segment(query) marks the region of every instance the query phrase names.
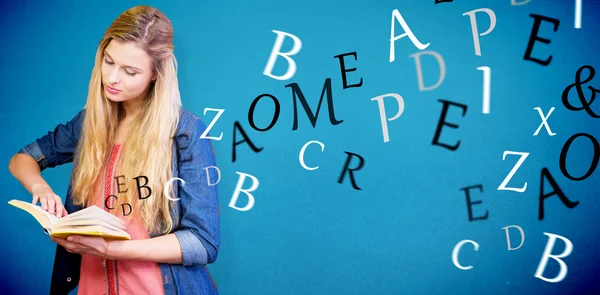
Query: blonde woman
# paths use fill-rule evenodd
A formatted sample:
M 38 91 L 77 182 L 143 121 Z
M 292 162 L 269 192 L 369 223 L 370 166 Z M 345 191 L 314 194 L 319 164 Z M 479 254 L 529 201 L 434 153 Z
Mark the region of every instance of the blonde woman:
M 209 139 L 200 138 L 206 127 L 199 118 L 181 107 L 173 42 L 173 29 L 170 21 L 160 10 L 147 6 L 136 6 L 118 16 L 106 31 L 97 50 L 85 107 L 71 120 L 24 147 L 10 161 L 9 170 L 33 196 L 32 202 L 52 214 L 61 217 L 95 204 L 125 221 L 132 240 L 110 241 L 97 237 L 72 235 L 66 239 L 51 238 L 57 245 L 50 294 L 66 294 L 78 286 L 78 294 L 217 294 L 217 287 L 205 265 L 216 261 L 220 240 L 220 226 L 217 187 L 208 182 L 217 179 L 214 153 Z M 73 161 L 73 170 L 64 203 L 41 176 L 41 170 Z

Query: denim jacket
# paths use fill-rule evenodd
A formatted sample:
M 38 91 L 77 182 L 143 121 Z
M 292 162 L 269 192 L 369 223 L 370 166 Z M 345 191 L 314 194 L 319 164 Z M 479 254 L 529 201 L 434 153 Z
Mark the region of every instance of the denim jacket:
M 182 108 L 173 147 L 173 176 L 184 180 L 172 182 L 175 194 L 172 198 L 181 198 L 177 201 L 171 201 L 171 212 L 174 224 L 170 232 L 176 235 L 181 246 L 183 264 L 173 264 L 159 263 L 165 294 L 218 294 L 217 286 L 205 265 L 216 261 L 220 242 L 220 223 L 217 185 L 209 185 L 208 176 L 213 184 L 217 178 L 215 169 L 204 169 L 210 166 L 217 166 L 210 139 L 200 138 L 206 127 L 198 117 Z M 71 120 L 64 124 L 60 124 L 52 131 L 19 150 L 18 153 L 28 154 L 36 160 L 41 170 L 72 162 L 74 158 L 86 110 L 84 108 Z M 51 283 L 50 294 L 67 294 L 78 285 L 80 276 L 81 255 L 67 252 L 62 246 L 57 245 Z M 72 203 L 72 184 L 70 182 L 64 202 L 65 210 L 70 214 L 83 208 Z

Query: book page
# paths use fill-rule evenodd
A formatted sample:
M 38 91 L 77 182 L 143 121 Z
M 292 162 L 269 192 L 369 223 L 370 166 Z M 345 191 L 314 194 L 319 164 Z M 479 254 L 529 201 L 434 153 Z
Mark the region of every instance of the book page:
M 95 220 L 84 219 L 80 219 L 72 220 L 64 219 L 59 222 L 52 225 L 52 230 L 63 230 L 72 229 L 76 230 L 82 227 L 89 226 L 99 226 L 106 229 L 118 232 L 124 231 L 126 230 L 125 226 L 119 227 L 101 220 L 93 219 Z
M 38 222 L 42 227 L 46 228 L 50 228 L 52 223 L 58 222 L 61 218 L 55 216 L 49 213 L 38 205 L 34 205 L 30 203 L 19 200 L 12 200 L 8 202 L 8 203 L 31 214 Z
M 118 217 L 113 215 L 110 213 L 105 211 L 94 205 L 78 211 L 63 218 L 55 224 L 56 227 L 62 227 L 69 223 L 73 221 L 80 221 L 79 225 L 80 224 L 86 223 L 91 225 L 96 224 L 100 224 L 99 220 L 103 223 L 107 224 L 125 231 L 125 222 Z
M 98 226 L 82 226 L 84 227 L 72 228 L 58 229 L 52 230 L 51 235 L 57 237 L 61 238 L 65 238 L 71 235 L 77 235 L 96 236 L 103 237 L 109 239 L 130 240 L 131 236 L 127 232 L 123 231 L 115 231 Z

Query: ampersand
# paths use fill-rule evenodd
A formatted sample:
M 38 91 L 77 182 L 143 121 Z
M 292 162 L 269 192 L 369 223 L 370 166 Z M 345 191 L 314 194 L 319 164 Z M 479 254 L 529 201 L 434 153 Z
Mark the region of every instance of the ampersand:
M 568 109 L 574 111 L 585 110 L 591 117 L 596 118 L 600 118 L 600 115 L 594 113 L 590 107 L 593 103 L 596 97 L 596 93 L 600 93 L 600 90 L 599 90 L 591 86 L 586 86 L 591 90 L 592 94 L 589 102 L 583 92 L 582 86 L 590 81 L 594 78 L 595 74 L 595 70 L 592 66 L 584 65 L 577 70 L 575 77 L 575 83 L 568 85 L 564 90 L 562 94 L 562 101 L 564 106 Z M 576 107 L 570 104 L 568 96 L 570 91 L 574 87 L 576 87 L 578 97 L 582 105 L 581 107 Z M 581 74 L 584 69 L 588 69 L 589 73 L 588 77 L 583 81 L 581 81 Z

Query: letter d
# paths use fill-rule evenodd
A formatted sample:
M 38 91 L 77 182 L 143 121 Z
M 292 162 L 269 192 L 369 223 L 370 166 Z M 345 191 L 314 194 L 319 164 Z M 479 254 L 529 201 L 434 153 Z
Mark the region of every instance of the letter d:
M 507 246 L 509 251 L 518 249 L 522 246 L 524 242 L 525 236 L 523 229 L 520 226 L 516 225 L 511 225 L 501 228 L 504 229 L 506 233 L 507 242 Z M 518 229 L 521 235 L 521 243 L 515 248 L 511 248 L 509 230 L 507 229 L 511 227 L 514 227 Z
M 434 51 L 423 51 L 416 53 L 409 56 L 415 59 L 417 75 L 419 86 L 419 90 L 422 91 L 426 90 L 427 91 L 432 90 L 438 87 L 443 82 L 446 72 L 445 67 L 445 63 L 443 57 L 438 53 Z M 431 55 L 435 57 L 438 63 L 439 67 L 439 76 L 438 80 L 435 85 L 428 87 L 424 86 L 424 82 L 421 61 L 420 56 L 424 54 Z

